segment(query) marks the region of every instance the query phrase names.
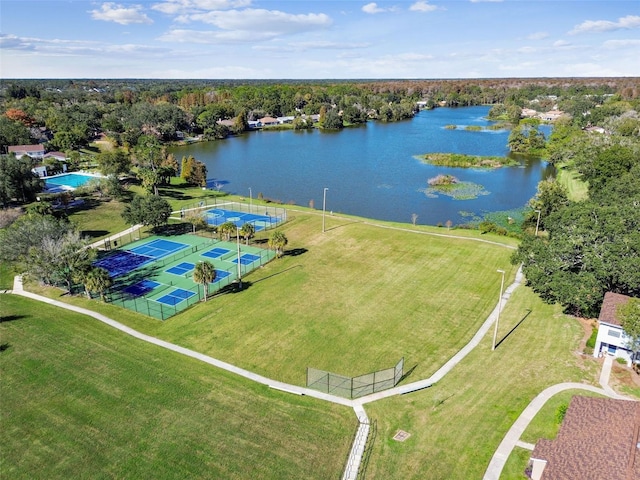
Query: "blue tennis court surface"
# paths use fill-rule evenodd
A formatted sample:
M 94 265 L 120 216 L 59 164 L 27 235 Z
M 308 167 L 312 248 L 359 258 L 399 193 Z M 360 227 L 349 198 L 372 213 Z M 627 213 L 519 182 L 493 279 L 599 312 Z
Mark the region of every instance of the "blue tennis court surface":
M 246 253 L 241 256 L 239 260 L 242 265 L 248 265 L 258 260 L 260 260 L 260 256 L 255 255 L 248 253 Z M 234 258 L 232 261 L 237 264 L 238 262 L 238 258 Z
M 206 252 L 202 253 L 203 256 L 211 258 L 219 258 L 226 254 L 230 252 L 230 250 L 218 247 L 217 247 Z
M 256 231 L 260 231 L 273 225 L 277 225 L 282 219 L 267 212 L 263 215 L 261 214 L 247 213 L 224 209 L 216 208 L 218 209 L 212 209 L 205 212 L 205 217 L 208 224 L 216 226 L 222 225 L 223 223 L 230 222 L 234 223 L 237 227 L 241 227 L 244 223 L 249 223 L 253 225 Z
M 122 290 L 124 292 L 134 296 L 142 296 L 146 294 L 157 287 L 162 284 L 157 282 L 149 280 L 145 280 L 129 286 Z
M 183 262 L 178 265 L 172 267 L 166 270 L 166 272 L 176 275 L 180 275 L 183 276 L 194 269 L 195 265 L 193 263 Z
M 154 259 L 146 256 L 138 255 L 129 251 L 122 250 L 108 256 L 94 263 L 95 266 L 103 268 L 107 271 L 112 278 L 132 271 L 149 262 L 153 261 Z
M 161 258 L 188 247 L 189 245 L 162 239 L 155 239 L 155 240 L 128 250 L 135 254 L 153 258 L 153 259 L 157 259 Z
M 231 273 L 226 271 L 215 269 L 216 275 L 215 279 L 213 283 L 220 281 L 225 278 L 231 275 Z
M 164 304 L 173 306 L 189 298 L 196 294 L 190 291 L 178 288 L 156 300 Z

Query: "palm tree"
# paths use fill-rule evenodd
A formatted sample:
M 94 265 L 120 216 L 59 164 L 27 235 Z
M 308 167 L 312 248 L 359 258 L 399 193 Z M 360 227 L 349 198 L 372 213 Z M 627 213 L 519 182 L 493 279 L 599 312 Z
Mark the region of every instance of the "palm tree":
M 85 272 L 83 276 L 83 281 L 87 297 L 91 298 L 91 292 L 95 292 L 99 293 L 102 300 L 106 302 L 105 291 L 113 285 L 113 281 L 106 269 L 99 267 L 93 267 Z
M 285 246 L 288 242 L 287 238 L 283 232 L 279 230 L 274 230 L 270 236 L 268 241 L 268 245 L 271 249 L 275 250 L 277 257 L 281 257 L 283 255 Z
M 204 289 L 204 298 L 205 302 L 207 299 L 209 288 L 209 284 L 215 280 L 216 276 L 216 272 L 214 266 L 211 262 L 205 261 L 201 261 L 196 264 L 193 273 L 193 280 L 195 283 L 202 284 Z
M 244 223 L 240 229 L 239 234 L 244 238 L 247 245 L 249 244 L 249 239 L 253 237 L 255 233 L 255 228 L 253 224 L 249 223 Z
M 218 228 L 218 232 L 221 237 L 223 237 L 224 235 L 225 240 L 229 241 L 232 233 L 235 233 L 236 228 L 237 228 L 235 224 L 233 222 L 227 221 L 219 226 Z

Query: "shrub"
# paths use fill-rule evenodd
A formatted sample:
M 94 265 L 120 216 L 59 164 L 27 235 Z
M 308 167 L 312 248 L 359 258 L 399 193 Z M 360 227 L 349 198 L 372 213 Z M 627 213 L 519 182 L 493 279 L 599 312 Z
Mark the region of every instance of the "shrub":
M 591 335 L 587 341 L 586 343 L 586 347 L 592 348 L 592 352 L 595 347 L 596 343 L 596 338 L 598 333 L 598 329 L 594 328 L 593 327 Z
M 555 416 L 557 424 L 561 424 L 564 419 L 565 416 L 568 408 L 568 404 L 567 403 L 563 403 L 557 408 Z
M 621 357 L 617 357 L 616 360 L 619 364 L 627 365 L 627 361 L 626 359 Z

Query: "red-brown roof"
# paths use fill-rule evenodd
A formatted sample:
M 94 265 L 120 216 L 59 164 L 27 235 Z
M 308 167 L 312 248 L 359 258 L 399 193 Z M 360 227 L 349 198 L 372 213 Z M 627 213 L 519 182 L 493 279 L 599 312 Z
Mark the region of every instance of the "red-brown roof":
M 602 303 L 598 321 L 620 326 L 621 322 L 617 317 L 617 309 L 619 306 L 627 303 L 631 297 L 611 292 L 607 292 L 604 297 L 603 304 Z
M 36 144 L 38 145 L 21 145 L 9 146 L 8 149 L 9 152 L 22 152 L 33 151 L 44 152 L 44 146 L 40 144 Z
M 639 480 L 640 474 L 640 402 L 602 398 L 574 396 L 567 411 L 556 440 L 540 439 L 530 457 L 547 461 L 541 480 L 601 480 Z

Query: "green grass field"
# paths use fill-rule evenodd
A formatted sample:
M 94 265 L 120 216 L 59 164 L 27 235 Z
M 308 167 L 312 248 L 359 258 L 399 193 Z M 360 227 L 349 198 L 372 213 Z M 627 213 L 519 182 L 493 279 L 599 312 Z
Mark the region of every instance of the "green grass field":
M 3 295 L 0 301 L 0 373 L 1 423 L 3 435 L 0 463 L 1 478 L 23 479 L 46 478 L 146 478 L 163 479 L 208 478 L 228 479 L 339 478 L 349 451 L 356 420 L 351 409 L 268 389 L 189 358 L 133 339 L 109 327 L 85 317 L 19 297 Z
M 137 320 L 130 324 L 127 316 L 98 302 L 84 303 L 84 299 L 71 299 L 90 308 L 95 308 L 145 332 L 281 381 L 304 385 L 307 366 L 349 376 L 354 376 L 393 366 L 403 356 L 408 366 L 417 366 L 409 380 L 428 377 L 469 340 L 497 303 L 501 278 L 496 269 L 506 269 L 506 284 L 512 281 L 516 269 L 508 263 L 512 250 L 499 245 L 378 227 L 349 219 L 327 218 L 327 232 L 322 234 L 320 215 L 295 212 L 289 214 L 290 221 L 283 229 L 289 240 L 288 250 L 296 253 L 274 261 L 245 277 L 247 288 L 239 293 L 219 296 L 163 323 Z
M 207 354 L 271 378 L 303 386 L 307 365 L 346 375 L 356 375 L 391 366 L 404 356 L 408 382 L 429 377 L 469 340 L 497 303 L 501 277 L 496 269 L 506 269 L 506 286 L 514 279 L 515 269 L 508 261 L 516 240 L 468 231 L 383 223 L 379 227 L 357 218 L 328 216 L 324 235 L 319 213 L 296 207 L 289 210 L 289 221 L 282 229 L 289 239 L 288 254 L 245 277 L 246 290 L 217 296 L 163 322 L 101 302 L 65 296 L 58 291 L 30 285 L 34 291 L 100 312 L 140 331 Z M 62 451 L 73 451 L 73 441 L 104 445 L 103 436 L 91 411 L 106 417 L 99 425 L 129 423 L 125 430 L 107 434 L 133 448 L 145 417 L 137 412 L 125 420 L 108 408 L 112 387 L 122 396 L 142 397 L 145 411 L 167 411 L 170 418 L 177 418 L 173 397 L 187 404 L 180 412 L 192 430 L 191 434 L 175 433 L 173 443 L 188 437 L 190 448 L 204 454 L 194 460 L 196 470 L 209 462 L 231 465 L 214 478 L 339 478 L 355 428 L 354 412 L 271 391 L 169 353 L 160 353 L 85 319 L 69 314 L 49 314 L 67 326 L 51 335 L 45 333 L 51 322 L 33 321 L 39 306 L 16 303 L 13 314 L 29 311 L 26 318 L 0 323 L 1 342 L 11 344 L 1 355 L 3 371 L 18 370 L 18 377 L 30 381 L 13 381 L 12 405 L 32 396 L 32 389 L 51 395 L 50 378 L 36 375 L 46 362 L 35 362 L 35 374 L 4 366 L 16 340 L 5 340 L 7 330 L 23 329 L 24 351 L 43 349 L 41 337 L 57 337 L 49 344 L 62 359 L 55 369 L 78 383 L 106 381 L 99 362 L 84 362 L 72 354 L 85 337 L 91 349 L 82 356 L 115 352 L 117 372 L 108 375 L 127 381 L 81 388 L 68 394 L 68 427 L 63 428 Z M 545 304 L 524 285 L 513 293 L 500 319 L 499 347 L 491 352 L 491 334 L 438 384 L 422 391 L 365 405 L 368 416 L 378 424 L 366 470 L 366 479 L 480 479 L 496 447 L 525 406 L 544 388 L 563 381 L 596 382 L 598 361 L 575 355 L 583 330 L 577 321 L 562 314 L 559 307 Z M 145 448 L 159 453 L 144 456 L 143 466 L 128 464 L 124 468 L 152 468 L 164 456 L 175 459 L 159 432 L 168 426 L 147 429 Z M 292 405 L 302 409 L 303 425 L 263 422 L 271 408 L 282 413 Z M 224 413 L 237 408 L 247 412 L 236 426 L 242 433 L 195 435 L 215 424 L 228 433 Z M 300 466 L 287 456 L 285 443 L 272 440 L 283 432 L 286 438 L 302 439 L 300 457 L 309 456 L 309 465 Z M 47 458 L 47 445 L 36 445 L 29 455 L 39 455 L 40 472 L 62 469 L 63 459 Z M 23 409 L 24 418 L 56 417 L 45 405 L 26 402 Z M 14 462 L 24 436 L 12 425 L 11 453 L 2 460 Z M 182 390 L 198 399 L 212 397 L 229 408 L 206 408 L 202 401 L 185 402 Z M 164 379 L 166 374 L 169 390 L 147 399 L 145 389 L 161 388 L 146 378 Z M 178 462 L 158 467 L 166 479 L 191 467 Z M 123 469 L 110 473 L 115 455 L 104 461 L 107 476 L 140 476 Z M 255 476 L 249 475 L 236 463 L 261 464 Z M 391 439 L 399 428 L 412 435 L 402 444 Z M 93 404 L 83 388 L 103 394 Z M 502 478 L 515 478 L 520 466 L 516 463 Z M 277 461 L 286 465 L 281 476 L 272 476 Z M 248 404 L 227 406 L 235 398 Z M 8 417 L 3 407 L 3 430 Z M 258 242 L 269 234 L 258 234 Z M 237 449 L 242 459 L 233 458 Z
M 553 384 L 565 381 L 579 381 L 587 377 L 589 368 L 571 350 L 577 346 L 582 333 L 581 328 L 576 321 L 561 314 L 557 307 L 543 304 L 526 286 L 515 291 L 502 316 L 498 339 L 502 338 L 531 310 L 522 323 L 492 352 L 491 347 L 492 335 L 487 335 L 481 344 L 440 382 L 429 389 L 367 405 L 368 416 L 378 421 L 378 431 L 367 473 L 367 479 L 481 479 L 495 450 L 510 427 L 530 401 L 542 390 Z M 404 442 L 393 441 L 392 436 L 400 429 L 409 432 L 412 436 Z

